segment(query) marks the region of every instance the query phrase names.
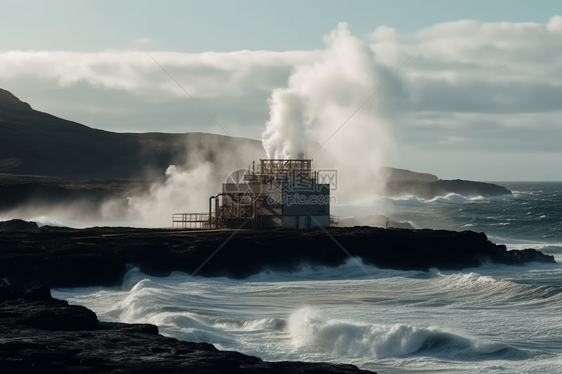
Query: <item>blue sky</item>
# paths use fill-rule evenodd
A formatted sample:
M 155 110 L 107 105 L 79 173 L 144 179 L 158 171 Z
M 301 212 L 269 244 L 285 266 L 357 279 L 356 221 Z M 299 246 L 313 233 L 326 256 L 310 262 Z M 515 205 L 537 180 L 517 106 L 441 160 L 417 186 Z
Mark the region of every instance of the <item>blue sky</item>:
M 360 37 L 369 34 L 378 26 L 383 25 L 398 29 L 404 36 L 436 23 L 466 19 L 473 19 L 482 22 L 529 22 L 544 23 L 553 15 L 562 13 L 560 1 L 552 0 L 547 1 L 497 0 L 453 1 L 448 0 L 348 1 L 321 0 L 307 1 L 220 0 L 194 1 L 100 0 L 94 1 L 72 0 L 29 1 L 23 0 L 1 0 L 0 29 L 9 38 L 3 38 L 0 50 L 62 50 L 92 52 L 110 49 L 126 49 L 137 48 L 133 41 L 147 36 L 154 40 L 153 49 L 193 53 L 211 51 L 222 52 L 242 50 L 268 50 L 277 51 L 314 49 L 323 47 L 322 36 L 328 33 L 340 22 L 347 22 L 352 32 Z
M 260 139 L 268 122 L 278 141 L 287 132 L 300 139 L 321 142 L 413 53 L 413 57 L 326 147 L 349 161 L 372 158 L 373 163 L 433 173 L 444 179 L 501 180 L 562 180 L 562 146 L 562 8 L 557 1 L 152 1 L 36 1 L 0 0 L 0 88 L 7 89 L 36 109 L 97 128 L 120 132 L 207 132 L 225 134 L 223 129 L 212 122 L 145 53 L 149 52 L 232 135 Z M 304 124 L 300 131 L 284 131 L 283 118 L 299 116 Z M 301 98 L 309 106 L 287 107 L 289 99 Z M 364 138 L 363 145 L 351 139 L 355 137 Z

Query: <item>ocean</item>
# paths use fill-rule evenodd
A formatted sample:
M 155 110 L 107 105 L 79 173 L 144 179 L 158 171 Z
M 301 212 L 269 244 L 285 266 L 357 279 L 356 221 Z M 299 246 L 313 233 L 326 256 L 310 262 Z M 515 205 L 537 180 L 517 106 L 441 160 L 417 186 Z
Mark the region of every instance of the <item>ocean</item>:
M 299 271 L 288 273 L 265 270 L 244 280 L 192 276 L 178 272 L 164 278 L 148 276 L 131 267 L 121 287 L 96 287 L 53 290 L 53 296 L 86 306 L 96 312 L 100 320 L 133 323 L 150 323 L 158 325 L 162 334 L 183 340 L 212 343 L 220 349 L 237 351 L 271 361 L 291 360 L 348 363 L 381 373 L 562 373 L 562 225 L 562 183 L 495 182 L 513 191 L 513 196 L 467 198 L 454 194 L 430 200 L 408 197 L 395 199 L 379 198 L 372 203 L 387 210 L 391 219 L 410 222 L 414 227 L 462 231 L 471 230 L 486 233 L 491 241 L 505 245 L 510 249 L 534 248 L 555 256 L 558 265 L 533 263 L 523 266 L 493 265 L 483 260 L 483 266 L 459 271 L 400 271 L 383 269 L 350 261 L 336 269 L 303 264 Z

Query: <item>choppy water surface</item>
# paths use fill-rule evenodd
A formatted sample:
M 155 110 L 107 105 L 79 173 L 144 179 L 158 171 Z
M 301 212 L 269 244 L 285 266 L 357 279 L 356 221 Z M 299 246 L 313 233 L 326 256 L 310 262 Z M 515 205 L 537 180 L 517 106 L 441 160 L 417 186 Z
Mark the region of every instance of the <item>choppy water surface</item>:
M 149 277 L 132 268 L 120 288 L 59 289 L 53 295 L 95 310 L 101 320 L 129 322 L 148 322 L 158 325 L 162 333 L 184 340 L 210 342 L 222 349 L 235 350 L 267 360 L 325 361 L 350 363 L 381 373 L 425 372 L 562 373 L 562 265 L 532 264 L 520 267 L 488 265 L 459 272 L 428 272 L 384 270 L 365 265 L 368 274 L 351 261 L 337 268 L 303 266 L 300 271 L 293 273 L 274 273 L 266 271 L 245 280 L 192 277 L 179 272 L 165 278 Z M 562 183 L 500 183 L 515 192 L 514 197 L 469 199 L 455 195 L 428 201 L 412 198 L 386 200 L 396 208 L 392 218 L 411 221 L 415 226 L 459 230 L 469 229 L 486 232 L 495 242 L 507 244 L 509 248 L 533 247 L 553 255 L 562 264 Z

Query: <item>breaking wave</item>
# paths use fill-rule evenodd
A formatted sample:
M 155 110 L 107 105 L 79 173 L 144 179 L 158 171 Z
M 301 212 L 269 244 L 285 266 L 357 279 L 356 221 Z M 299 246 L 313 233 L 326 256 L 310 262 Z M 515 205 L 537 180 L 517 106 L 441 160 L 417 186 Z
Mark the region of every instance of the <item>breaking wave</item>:
M 455 193 L 451 193 L 444 196 L 438 196 L 432 199 L 426 199 L 412 195 L 407 195 L 407 196 L 392 198 L 394 197 L 386 197 L 380 198 L 385 202 L 392 205 L 409 205 L 418 206 L 431 203 L 460 204 L 483 200 L 497 200 L 510 199 L 516 197 L 513 195 L 489 196 L 480 196 L 468 197 Z
M 323 318 L 320 312 L 310 308 L 303 308 L 290 316 L 288 325 L 292 339 L 296 345 L 308 350 L 319 351 L 346 357 L 365 357 L 379 359 L 417 354 L 436 356 L 443 355 L 453 359 L 467 359 L 474 356 L 507 354 L 524 355 L 528 354 L 506 344 L 472 338 L 430 327 L 419 327 L 403 324 L 386 325 L 382 324 L 366 324 L 337 319 L 331 319 Z

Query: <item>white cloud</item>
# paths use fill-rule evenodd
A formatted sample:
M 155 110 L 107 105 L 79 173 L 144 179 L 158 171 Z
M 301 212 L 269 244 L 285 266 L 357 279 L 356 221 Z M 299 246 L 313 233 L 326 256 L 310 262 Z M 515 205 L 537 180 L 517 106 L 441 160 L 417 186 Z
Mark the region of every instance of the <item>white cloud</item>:
M 59 52 L 9 51 L 0 55 L 0 69 L 5 72 L 3 79 L 26 78 L 32 76 L 38 79 L 53 79 L 59 87 L 69 87 L 80 82 L 85 82 L 100 89 L 108 89 L 125 90 L 137 95 L 151 95 L 155 91 L 169 97 L 186 95 L 162 70 L 147 53 L 136 51 L 108 51 L 96 53 Z M 272 83 L 279 84 L 278 75 L 282 74 L 301 61 L 313 58 L 316 52 L 297 52 L 239 51 L 241 52 L 188 54 L 175 52 L 151 52 L 150 55 L 161 65 L 192 95 L 198 97 L 240 96 L 254 89 L 272 89 Z
M 237 135 L 258 138 L 265 128 L 269 110 L 268 99 L 274 90 L 289 87 L 297 80 L 315 85 L 306 89 L 315 97 L 327 91 L 338 92 L 351 103 L 349 109 L 374 88 L 371 80 L 367 90 L 353 90 L 346 79 L 331 84 L 314 78 L 327 64 L 326 55 L 332 53 L 335 61 L 366 82 L 375 74 L 379 83 L 414 53 L 413 57 L 383 89 L 342 130 L 361 136 L 361 121 L 368 121 L 374 111 L 386 121 L 401 150 L 393 165 L 416 168 L 420 152 L 432 153 L 436 146 L 444 152 L 514 152 L 518 147 L 526 152 L 553 152 L 553 140 L 561 133 L 562 95 L 562 16 L 554 16 L 546 23 L 481 23 L 470 19 L 438 24 L 419 31 L 411 43 L 400 42 L 400 31 L 380 26 L 367 38 L 374 55 L 368 65 L 355 58 L 352 50 L 338 49 L 278 52 L 258 51 L 188 54 L 176 52 L 150 52 L 154 58 L 228 129 Z M 78 121 L 89 120 L 86 124 L 110 130 L 147 131 L 222 131 L 215 127 L 205 127 L 206 115 L 187 98 L 185 94 L 143 51 L 107 51 L 96 53 L 33 51 L 11 51 L 0 54 L 0 87 L 9 90 L 38 109 Z M 320 106 L 322 121 L 330 117 L 331 107 Z M 434 165 L 424 170 L 439 173 L 438 159 L 433 159 Z M 151 42 L 140 37 L 136 43 Z
M 420 43 L 415 46 L 416 58 L 405 70 L 411 78 L 426 78 L 446 81 L 453 83 L 468 81 L 481 81 L 491 85 L 513 83 L 538 83 L 562 84 L 561 70 L 562 66 L 562 34 L 556 27 L 562 17 L 557 16 L 552 18 L 548 24 L 520 23 L 479 23 L 471 20 L 445 23 L 436 25 L 418 32 L 416 36 Z

